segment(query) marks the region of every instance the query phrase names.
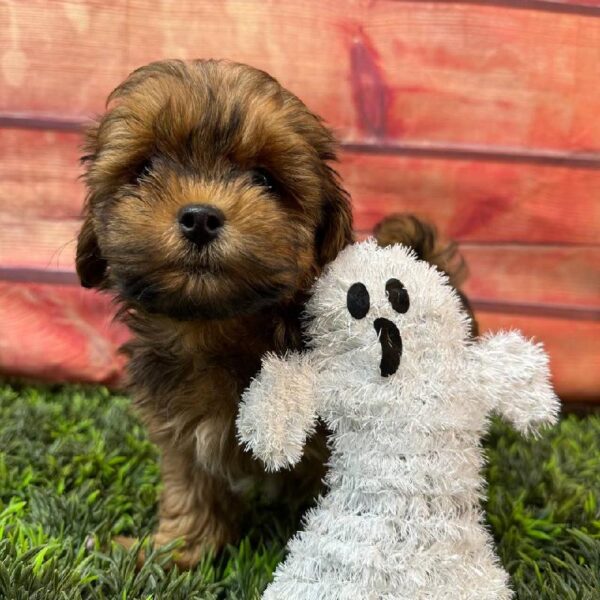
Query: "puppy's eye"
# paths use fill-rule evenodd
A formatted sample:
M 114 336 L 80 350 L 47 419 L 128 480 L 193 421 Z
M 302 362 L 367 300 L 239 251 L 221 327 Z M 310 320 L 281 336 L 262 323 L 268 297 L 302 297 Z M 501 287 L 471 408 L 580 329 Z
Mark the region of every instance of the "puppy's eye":
M 410 304 L 408 293 L 403 284 L 397 279 L 391 278 L 386 283 L 386 293 L 393 309 L 399 313 L 405 313 L 408 311 Z
M 152 159 L 150 158 L 141 162 L 135 167 L 132 180 L 136 183 L 138 183 L 151 173 L 152 169 Z
M 356 282 L 349 287 L 347 294 L 347 308 L 353 318 L 358 319 L 364 318 L 368 313 L 370 306 L 370 299 L 368 291 L 364 284 L 360 282 Z
M 252 170 L 251 174 L 252 178 L 252 184 L 260 186 L 272 192 L 275 188 L 275 183 L 273 178 L 269 172 L 264 169 L 259 168 Z

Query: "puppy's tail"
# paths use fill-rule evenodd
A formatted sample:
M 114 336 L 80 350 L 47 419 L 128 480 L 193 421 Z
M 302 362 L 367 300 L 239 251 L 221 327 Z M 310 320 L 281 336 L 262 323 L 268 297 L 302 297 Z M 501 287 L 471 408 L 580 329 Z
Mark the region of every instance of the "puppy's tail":
M 435 226 L 411 214 L 399 213 L 388 216 L 375 226 L 373 234 L 380 246 L 387 246 L 393 244 L 402 244 L 412 248 L 420 259 L 434 265 L 448 276 L 450 284 L 458 291 L 466 311 L 470 314 L 472 324 L 471 331 L 472 335 L 477 335 L 478 331 L 477 323 L 468 299 L 459 289 L 468 276 L 468 267 L 455 242 L 446 240 L 439 235 Z
M 416 253 L 419 259 L 434 265 L 448 276 L 452 286 L 458 288 L 466 279 L 468 275 L 467 266 L 455 242 L 445 240 L 440 237 L 435 226 L 430 223 L 426 222 L 411 214 L 394 214 L 387 217 L 376 225 L 373 233 L 379 245 L 384 246 L 395 244 L 401 244 L 411 247 Z

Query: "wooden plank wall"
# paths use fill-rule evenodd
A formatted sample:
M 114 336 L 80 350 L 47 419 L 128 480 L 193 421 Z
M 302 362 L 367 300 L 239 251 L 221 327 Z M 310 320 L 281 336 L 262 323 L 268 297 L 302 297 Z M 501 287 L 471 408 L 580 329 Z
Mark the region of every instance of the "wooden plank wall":
M 108 299 L 77 288 L 73 269 L 74 239 L 79 225 L 83 194 L 78 163 L 81 124 L 102 110 L 106 95 L 136 66 L 165 57 L 224 57 L 253 64 L 270 72 L 331 124 L 342 142 L 340 172 L 353 197 L 357 231 L 363 236 L 382 217 L 394 211 L 413 211 L 435 221 L 443 232 L 459 241 L 473 273 L 467 287 L 484 329 L 517 327 L 545 342 L 551 353 L 555 383 L 565 399 L 598 400 L 600 396 L 600 83 L 600 0 L 457 1 L 339 0 L 332 2 L 238 0 L 165 2 L 6 0 L 0 4 L 0 371 L 51 379 L 117 382 L 123 366 L 115 351 L 127 333 L 109 321 L 113 310 Z

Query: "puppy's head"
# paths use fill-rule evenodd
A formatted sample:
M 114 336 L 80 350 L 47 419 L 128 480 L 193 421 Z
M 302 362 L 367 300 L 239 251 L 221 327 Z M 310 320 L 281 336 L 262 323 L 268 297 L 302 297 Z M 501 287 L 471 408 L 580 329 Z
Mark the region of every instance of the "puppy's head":
M 302 102 L 266 73 L 244 65 L 218 61 L 168 61 L 150 64 L 136 71 L 109 96 L 108 111 L 88 133 L 85 178 L 88 189 L 85 220 L 77 243 L 77 270 L 83 286 L 114 289 L 131 306 L 181 319 L 220 318 L 257 311 L 266 306 L 292 299 L 300 291 L 308 289 L 323 265 L 333 259 L 351 239 L 351 216 L 348 200 L 328 162 L 336 158 L 332 135 Z

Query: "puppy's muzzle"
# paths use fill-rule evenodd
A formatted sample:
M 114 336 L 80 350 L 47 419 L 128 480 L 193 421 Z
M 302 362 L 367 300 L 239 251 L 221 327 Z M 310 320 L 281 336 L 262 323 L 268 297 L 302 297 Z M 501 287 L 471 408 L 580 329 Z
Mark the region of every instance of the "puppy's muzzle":
M 382 354 L 380 365 L 380 372 L 383 377 L 387 377 L 394 374 L 397 370 L 399 366 L 402 353 L 402 340 L 397 326 L 391 321 L 385 318 L 377 318 L 374 322 L 374 327 L 378 335 L 381 346 Z
M 197 246 L 202 247 L 218 237 L 221 231 L 225 221 L 224 213 L 215 206 L 206 204 L 190 204 L 181 208 L 178 214 L 178 221 L 181 232 L 185 237 Z

